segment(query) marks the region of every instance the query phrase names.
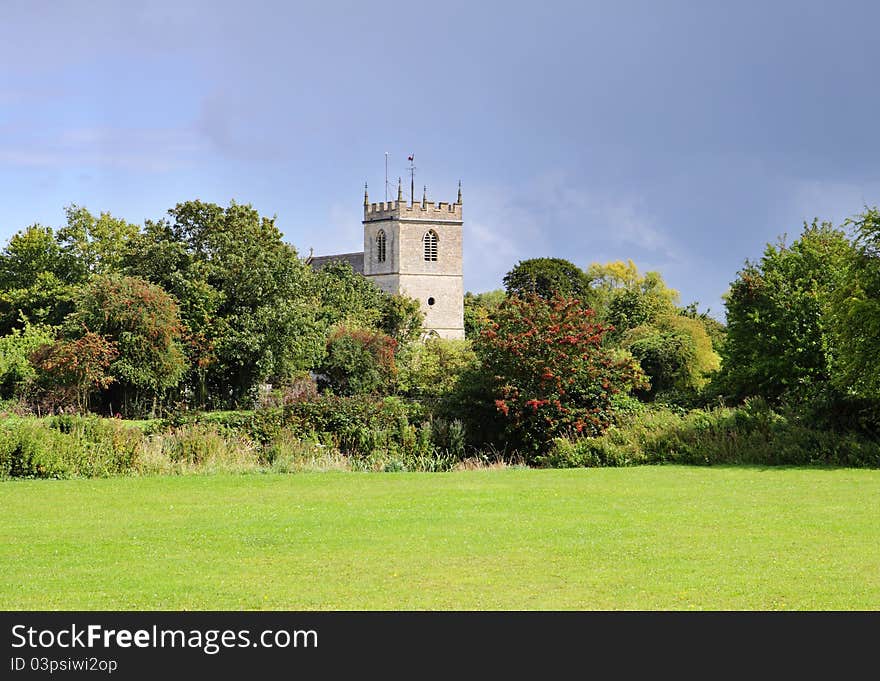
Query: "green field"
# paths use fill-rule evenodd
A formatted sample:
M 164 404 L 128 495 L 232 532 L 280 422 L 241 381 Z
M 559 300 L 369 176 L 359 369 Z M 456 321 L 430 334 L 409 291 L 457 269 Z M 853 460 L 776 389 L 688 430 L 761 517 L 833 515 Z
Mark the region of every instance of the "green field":
M 0 609 L 833 609 L 877 609 L 880 605 L 880 470 L 663 467 L 621 469 L 559 470 L 484 470 L 437 474 L 314 473 L 291 475 L 231 475 L 0 482 Z

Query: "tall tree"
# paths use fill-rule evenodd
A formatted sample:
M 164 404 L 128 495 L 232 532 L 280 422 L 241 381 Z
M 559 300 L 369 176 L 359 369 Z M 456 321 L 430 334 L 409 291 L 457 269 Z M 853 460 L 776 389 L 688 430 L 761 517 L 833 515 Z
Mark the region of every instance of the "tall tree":
M 659 273 L 651 271 L 641 274 L 632 260 L 608 262 L 604 264 L 594 263 L 587 269 L 587 276 L 591 283 L 594 303 L 598 318 L 603 322 L 614 327 L 611 338 L 618 338 L 627 330 L 648 324 L 652 324 L 662 317 L 675 313 L 679 295 L 677 291 L 668 287 Z
M 311 270 L 300 261 L 294 248 L 283 241 L 273 218 L 262 217 L 253 207 L 232 202 L 227 208 L 199 201 L 182 202 L 169 211 L 169 219 L 147 223 L 143 236 L 135 240 L 124 260 L 127 271 L 161 285 L 178 299 L 188 334 L 193 369 L 190 379 L 197 394 L 215 399 L 214 407 L 248 404 L 258 383 L 280 379 L 300 370 L 316 366 L 324 354 L 325 330 L 319 320 L 318 305 L 309 286 Z
M 71 263 L 80 270 L 82 279 L 90 274 L 102 274 L 117 273 L 121 271 L 123 258 L 129 244 L 139 233 L 139 227 L 122 219 L 113 217 L 109 212 L 102 212 L 97 218 L 85 208 L 72 204 L 65 208 L 67 224 L 58 230 L 57 239 L 65 253 L 69 255 Z
M 82 279 L 71 260 L 59 245 L 51 228 L 35 224 L 13 235 L 0 254 L 0 335 L 8 334 L 11 330 L 24 327 L 25 320 L 35 323 L 58 325 L 73 308 L 73 298 Z
M 829 353 L 828 321 L 825 315 L 830 296 L 854 254 L 853 246 L 843 231 L 816 220 L 805 225 L 802 234 L 790 246 L 781 241 L 777 245 L 768 244 L 761 259 L 756 262 L 747 262 L 734 281 L 726 298 L 727 316 L 727 336 L 722 350 L 723 356 L 722 383 L 730 396 L 736 399 L 758 394 L 773 401 L 786 394 L 794 394 L 826 382 L 831 378 L 831 357 Z
M 584 272 L 570 261 L 559 258 L 534 258 L 521 261 L 504 276 L 503 281 L 507 295 L 518 296 L 537 295 L 549 300 L 555 295 L 575 298 L 590 303 L 590 281 Z
M 832 294 L 827 308 L 832 337 L 831 345 L 834 352 L 834 383 L 846 393 L 875 400 L 880 399 L 880 284 L 880 211 L 874 206 L 847 223 L 855 228 L 856 247 Z

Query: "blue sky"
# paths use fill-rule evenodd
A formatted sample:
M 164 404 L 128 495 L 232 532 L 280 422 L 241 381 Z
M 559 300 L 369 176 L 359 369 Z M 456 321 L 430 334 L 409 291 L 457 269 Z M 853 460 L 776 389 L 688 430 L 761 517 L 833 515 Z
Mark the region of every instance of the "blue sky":
M 360 250 L 362 189 L 367 180 L 373 200 L 383 200 L 385 151 L 394 177 L 405 175 L 406 155 L 415 152 L 418 188 L 427 183 L 431 200 L 453 200 L 459 178 L 464 188 L 466 290 L 499 288 L 503 274 L 522 258 L 560 256 L 579 264 L 631 257 L 642 269 L 658 269 L 683 298 L 722 314 L 721 296 L 745 259 L 759 257 L 764 244 L 816 217 L 837 223 L 880 200 L 878 2 L 623 2 L 296 2 L 0 2 L 0 236 L 4 239 L 32 222 L 58 226 L 70 202 L 139 222 L 160 217 L 177 202 L 194 198 L 226 204 L 233 198 L 276 216 L 286 238 L 304 254 Z

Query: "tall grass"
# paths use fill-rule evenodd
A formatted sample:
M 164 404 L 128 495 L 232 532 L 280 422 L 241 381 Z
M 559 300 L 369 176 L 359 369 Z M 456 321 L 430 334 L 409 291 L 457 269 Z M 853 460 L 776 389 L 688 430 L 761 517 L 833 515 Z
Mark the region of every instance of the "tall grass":
M 815 428 L 796 414 L 785 414 L 774 411 L 763 400 L 755 399 L 738 408 L 719 408 L 678 413 L 666 408 L 649 409 L 612 428 L 599 438 L 558 438 L 539 462 L 546 467 L 570 467 L 621 466 L 664 463 L 694 464 L 821 465 L 856 467 L 880 467 L 880 442 L 863 434 Z

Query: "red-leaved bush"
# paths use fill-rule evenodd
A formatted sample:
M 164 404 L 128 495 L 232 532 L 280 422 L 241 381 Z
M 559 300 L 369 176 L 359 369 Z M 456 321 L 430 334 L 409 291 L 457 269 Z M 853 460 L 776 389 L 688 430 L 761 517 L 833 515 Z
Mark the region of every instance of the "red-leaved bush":
M 603 335 L 610 329 L 593 321 L 594 313 L 577 299 L 556 296 L 549 300 L 536 296 L 524 298 L 510 297 L 496 312 L 475 343 L 475 348 L 482 362 L 484 373 L 489 381 L 496 409 L 504 418 L 507 441 L 530 459 L 541 452 L 553 437 L 569 434 L 597 435 L 605 431 L 612 419 L 612 396 L 619 392 L 645 386 L 644 374 L 636 361 L 629 355 L 607 349 L 602 346 Z

